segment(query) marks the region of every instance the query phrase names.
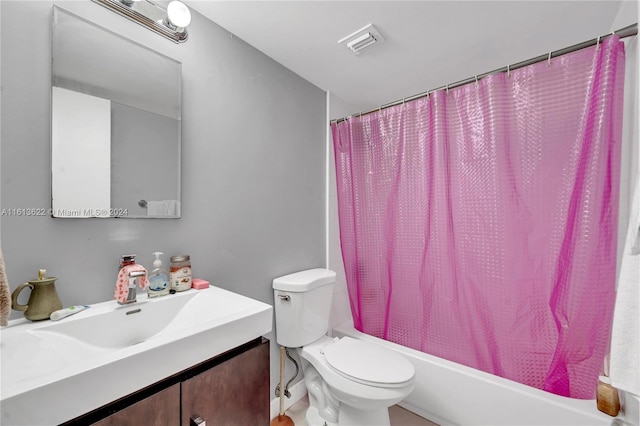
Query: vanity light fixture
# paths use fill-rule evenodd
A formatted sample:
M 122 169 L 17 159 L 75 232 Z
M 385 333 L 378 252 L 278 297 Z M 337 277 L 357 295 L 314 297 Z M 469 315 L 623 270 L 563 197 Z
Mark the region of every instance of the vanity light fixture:
M 191 15 L 189 10 L 187 6 L 183 3 L 179 1 L 175 0 L 170 2 L 167 7 L 167 13 L 166 24 L 171 28 L 179 32 L 184 32 L 186 27 L 190 24 L 191 20 Z
M 95 2 L 102 5 L 115 12 L 130 19 L 135 22 L 146 27 L 155 32 L 177 43 L 186 41 L 188 34 L 185 28 L 191 23 L 191 14 L 187 6 L 183 3 L 177 0 L 171 1 L 168 5 L 166 9 L 150 0 L 92 0 Z

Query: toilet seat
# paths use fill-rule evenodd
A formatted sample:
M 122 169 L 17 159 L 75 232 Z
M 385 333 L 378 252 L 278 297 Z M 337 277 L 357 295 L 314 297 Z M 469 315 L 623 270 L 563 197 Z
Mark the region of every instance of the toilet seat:
M 404 386 L 415 377 L 415 368 L 408 360 L 392 351 L 377 345 L 348 337 L 343 337 L 336 342 L 328 345 L 323 348 L 325 358 L 330 367 L 336 372 L 346 378 L 362 384 L 380 387 L 399 387 Z

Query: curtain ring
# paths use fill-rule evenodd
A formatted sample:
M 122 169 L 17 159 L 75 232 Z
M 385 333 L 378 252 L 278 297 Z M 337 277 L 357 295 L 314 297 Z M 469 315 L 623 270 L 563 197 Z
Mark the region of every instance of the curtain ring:
M 598 49 L 600 44 L 601 39 L 615 35 L 615 31 L 612 31 L 610 34 L 603 36 L 598 37 Z
M 600 46 L 600 41 L 602 36 L 598 36 L 597 39 L 597 50 L 599 50 Z
M 510 65 L 507 65 L 507 78 L 510 78 Z
M 479 83 L 478 77 L 479 76 L 475 75 L 475 81 L 476 87 L 477 87 Z
M 405 99 L 407 98 L 403 98 L 402 100 L 402 104 L 403 108 L 406 108 Z
M 448 96 L 449 92 L 449 84 L 447 84 L 446 87 L 446 93 Z
M 547 65 L 548 67 L 551 66 L 551 58 L 552 52 L 549 52 L 548 56 Z

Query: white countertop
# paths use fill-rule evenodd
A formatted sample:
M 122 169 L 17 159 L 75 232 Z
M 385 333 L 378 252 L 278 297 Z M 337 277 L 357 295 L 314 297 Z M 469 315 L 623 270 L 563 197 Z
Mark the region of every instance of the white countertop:
M 270 332 L 272 328 L 272 306 L 216 287 L 202 290 L 191 290 L 148 300 L 145 295 L 139 295 L 137 303 L 122 306 L 113 301 L 95 304 L 86 310 L 56 322 L 51 321 L 31 322 L 22 319 L 13 321 L 0 332 L 1 379 L 0 394 L 1 425 L 40 425 L 57 424 L 74 418 Z M 140 314 L 124 315 L 135 309 L 142 309 Z M 128 336 L 137 332 L 143 337 Z

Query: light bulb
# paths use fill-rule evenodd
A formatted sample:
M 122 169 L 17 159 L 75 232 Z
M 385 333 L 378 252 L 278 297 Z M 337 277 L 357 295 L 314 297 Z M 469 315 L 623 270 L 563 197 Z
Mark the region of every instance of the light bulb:
M 173 0 L 175 1 L 171 1 L 167 7 L 167 20 L 171 25 L 176 27 L 179 31 L 183 29 L 189 25 L 191 21 L 191 14 L 187 6 L 178 0 Z

